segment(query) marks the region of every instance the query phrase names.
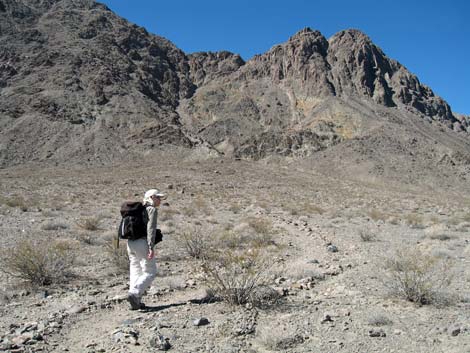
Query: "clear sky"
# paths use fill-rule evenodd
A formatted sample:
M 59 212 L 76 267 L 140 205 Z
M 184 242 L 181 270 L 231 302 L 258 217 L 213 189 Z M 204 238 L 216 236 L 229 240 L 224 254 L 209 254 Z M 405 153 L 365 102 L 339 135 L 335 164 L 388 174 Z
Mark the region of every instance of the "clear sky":
M 240 54 L 246 61 L 256 54 L 264 53 L 276 44 L 284 42 L 293 34 L 305 27 L 319 30 L 327 38 L 344 29 L 355 28 L 365 32 L 386 55 L 398 61 L 449 103 L 454 112 L 470 115 L 470 0 L 395 0 L 391 1 L 369 0 L 241 0 L 233 1 L 211 0 L 97 0 L 104 3 L 116 13 L 132 22 L 144 27 L 150 32 L 165 37 L 185 52 L 226 50 Z

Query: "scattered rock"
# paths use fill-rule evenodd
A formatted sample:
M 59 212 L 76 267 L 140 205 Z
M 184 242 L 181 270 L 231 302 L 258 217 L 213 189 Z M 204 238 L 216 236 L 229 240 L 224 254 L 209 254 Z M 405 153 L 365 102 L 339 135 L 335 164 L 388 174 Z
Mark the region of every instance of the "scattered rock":
M 334 253 L 338 252 L 338 250 L 337 246 L 330 244 L 332 245 L 328 245 L 327 247 L 327 251 L 330 252 Z
M 193 325 L 196 326 L 201 326 L 208 325 L 210 323 L 208 319 L 203 317 L 201 318 L 196 319 L 193 321 Z
M 333 322 L 333 320 L 331 316 L 332 315 L 326 314 L 324 314 L 324 315 L 320 322 L 322 324 L 328 322 Z
M 169 338 L 165 337 L 161 335 L 156 335 L 150 339 L 150 346 L 157 349 L 162 351 L 166 351 L 170 349 L 172 347 L 169 341 Z
M 369 330 L 369 336 L 372 337 L 386 337 L 386 334 L 384 330 L 382 329 L 373 329 Z
M 453 326 L 448 329 L 449 334 L 452 336 L 458 336 L 461 332 L 461 328 L 458 326 Z

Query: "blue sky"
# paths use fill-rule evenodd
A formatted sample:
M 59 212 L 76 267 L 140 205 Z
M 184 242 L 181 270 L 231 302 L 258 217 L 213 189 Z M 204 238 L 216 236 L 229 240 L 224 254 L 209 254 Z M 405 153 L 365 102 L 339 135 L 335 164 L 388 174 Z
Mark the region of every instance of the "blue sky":
M 274 45 L 284 42 L 297 31 L 305 27 L 319 30 L 327 38 L 344 29 L 355 28 L 363 31 L 390 57 L 399 61 L 435 92 L 449 103 L 454 112 L 470 115 L 470 24 L 470 0 L 396 0 L 392 1 L 368 0 L 269 0 L 240 0 L 236 1 L 210 0 L 101 0 L 116 13 L 132 22 L 144 27 L 150 32 L 165 37 L 186 52 L 228 50 L 239 54 L 246 60 L 269 49 Z

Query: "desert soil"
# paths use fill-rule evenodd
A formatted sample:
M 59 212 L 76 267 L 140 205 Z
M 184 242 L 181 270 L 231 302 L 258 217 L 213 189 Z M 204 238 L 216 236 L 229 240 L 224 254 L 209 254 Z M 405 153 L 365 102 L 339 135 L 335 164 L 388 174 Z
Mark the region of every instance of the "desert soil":
M 0 350 L 18 352 L 148 352 L 166 348 L 157 342 L 160 337 L 171 345 L 172 352 L 470 352 L 470 281 L 469 262 L 470 198 L 465 186 L 432 189 L 374 178 L 340 178 L 308 167 L 297 159 L 254 161 L 220 159 L 174 158 L 163 156 L 140 163 L 98 167 L 28 165 L 0 170 L 0 210 L 1 248 L 10 252 L 21 239 L 61 240 L 68 243 L 75 258 L 74 277 L 64 284 L 33 288 L 15 278 L 1 273 Z M 266 250 L 274 262 L 270 273 L 273 288 L 284 295 L 270 307 L 232 306 L 222 301 L 205 301 L 207 287 L 201 276 L 200 260 L 189 257 L 179 235 L 196 230 L 214 238 L 230 229 L 233 234 L 253 234 L 252 220 L 262 220 L 270 229 L 258 229 L 274 242 Z M 144 299 L 148 310 L 130 311 L 126 302 L 127 274 L 111 260 L 109 249 L 120 219 L 119 208 L 121 202 L 130 199 L 139 200 L 148 188 L 159 188 L 169 195 L 158 213 L 165 240 L 157 246 L 158 276 Z M 447 276 L 454 278 L 442 294 L 448 301 L 429 305 L 418 305 L 391 294 L 384 262 L 399 250 L 417 249 L 452 263 Z M 87 229 L 83 222 L 99 216 L 98 230 Z M 195 320 L 206 318 L 209 324 L 196 325 Z

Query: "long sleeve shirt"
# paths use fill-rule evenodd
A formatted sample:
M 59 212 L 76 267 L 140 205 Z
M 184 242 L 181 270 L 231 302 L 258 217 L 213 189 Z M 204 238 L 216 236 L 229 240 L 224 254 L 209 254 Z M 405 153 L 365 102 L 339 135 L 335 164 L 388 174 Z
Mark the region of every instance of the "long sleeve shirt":
M 146 208 L 148 218 L 147 225 L 147 242 L 150 250 L 154 250 L 153 249 L 155 245 L 156 238 L 157 220 L 158 212 L 157 208 L 154 207 L 150 205 L 147 205 Z

